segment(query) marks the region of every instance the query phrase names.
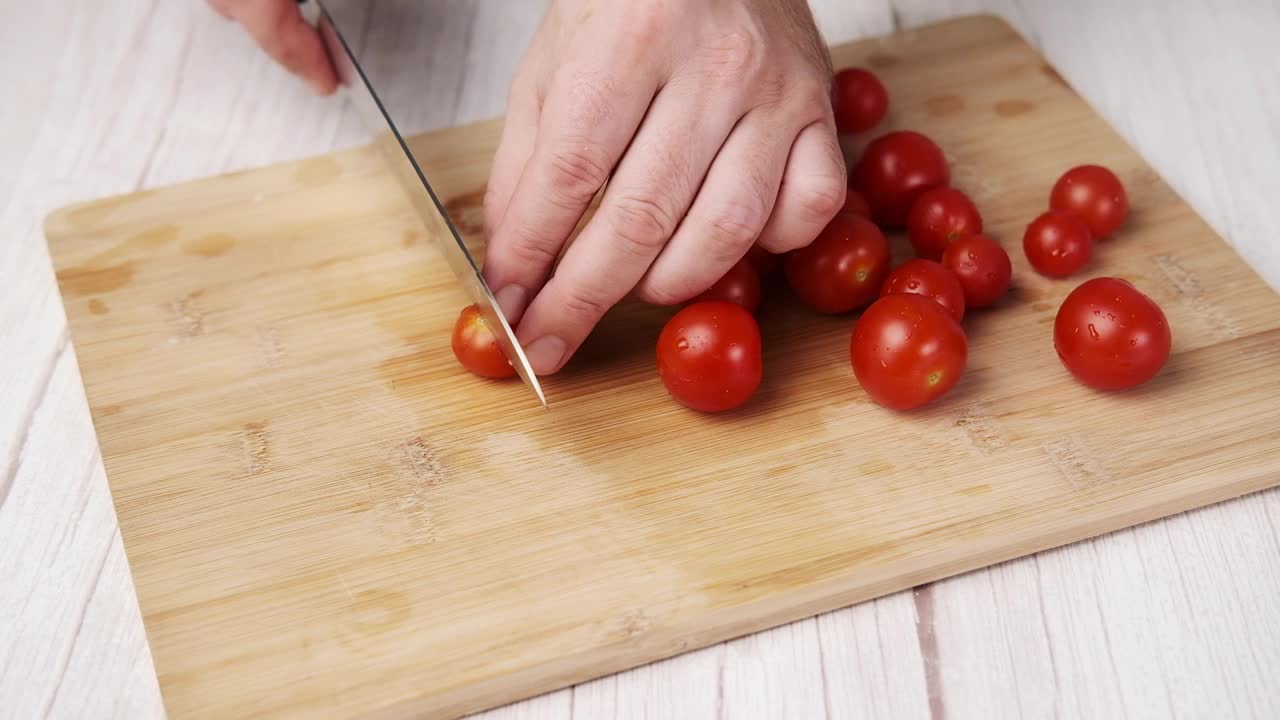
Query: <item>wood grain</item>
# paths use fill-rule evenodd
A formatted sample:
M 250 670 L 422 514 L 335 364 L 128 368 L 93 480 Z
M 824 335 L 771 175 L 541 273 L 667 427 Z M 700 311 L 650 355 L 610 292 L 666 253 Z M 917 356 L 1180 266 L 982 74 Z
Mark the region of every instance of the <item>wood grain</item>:
M 170 712 L 287 713 L 320 709 L 454 712 L 484 707 L 930 580 L 1265 487 L 1276 480 L 1276 422 L 1276 297 L 1007 27 L 981 18 L 912 32 L 837 52 L 838 63 L 876 62 L 895 91 L 894 122 L 934 133 L 969 175 L 957 175 L 1006 243 L 1040 204 L 1051 178 L 1082 153 L 1102 157 L 1125 177 L 1139 211 L 1124 243 L 1108 248 L 1108 270 L 1131 277 L 1165 304 L 1176 331 L 1175 359 L 1159 381 L 1123 398 L 1101 398 L 1037 369 L 1053 356 L 1028 353 L 1065 288 L 1018 267 L 1020 302 L 970 324 L 974 349 L 970 375 L 949 401 L 912 419 L 890 416 L 858 396 L 832 403 L 831 383 L 851 383 L 832 363 L 801 363 L 807 351 L 824 356 L 847 332 L 847 320 L 809 318 L 783 303 L 763 319 L 778 372 L 755 404 L 729 423 L 681 412 L 664 398 L 645 357 L 664 312 L 635 306 L 618 310 L 574 369 L 552 385 L 553 414 L 526 409 L 522 387 L 480 385 L 452 368 L 444 339 L 461 299 L 369 150 L 357 151 L 75 208 L 49 222 L 53 252 Z M 490 124 L 426 135 L 415 146 L 446 172 L 438 180 L 464 217 L 478 197 L 497 126 Z M 1000 124 L 999 141 L 960 118 Z M 1233 369 L 1215 377 L 1205 371 L 1226 358 Z M 744 431 L 761 440 L 740 448 Z

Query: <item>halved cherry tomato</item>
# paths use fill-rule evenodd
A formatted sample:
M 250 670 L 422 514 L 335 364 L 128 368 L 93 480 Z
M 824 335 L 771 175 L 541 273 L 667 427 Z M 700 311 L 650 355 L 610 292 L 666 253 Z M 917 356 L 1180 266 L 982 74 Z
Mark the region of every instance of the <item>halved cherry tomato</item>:
M 946 185 L 950 182 L 949 168 L 941 149 L 925 135 L 911 131 L 894 131 L 881 136 L 867 146 L 852 172 L 852 184 L 867 200 L 872 210 L 874 222 L 887 227 L 903 226 L 911 207 L 919 195 L 930 188 Z
M 864 68 L 846 68 L 836 73 L 833 80 L 832 102 L 835 120 L 838 130 L 843 133 L 857 133 L 872 129 L 881 122 L 887 111 L 889 103 L 889 96 L 884 86 L 874 73 Z
M 693 409 L 705 412 L 719 412 L 735 408 L 746 402 L 758 388 L 763 374 L 760 331 L 754 317 L 739 305 L 721 301 L 708 301 L 687 306 L 671 318 L 660 333 L 656 352 L 659 375 L 667 390 L 676 400 Z
M 1083 165 L 1074 168 L 1063 174 L 1053 187 L 1050 196 L 1050 205 L 1052 209 L 1072 212 L 1080 216 L 1089 228 L 1095 240 L 1100 241 L 1112 234 L 1122 226 L 1129 212 L 1129 203 L 1125 189 L 1116 175 L 1106 168 L 1096 165 Z
M 1084 268 L 1091 256 L 1094 242 L 1088 226 L 1078 215 L 1066 211 L 1051 210 L 1042 214 L 1030 223 L 1025 231 L 1023 243 L 1026 256 L 1034 269 L 1044 275 L 1057 278 L 1069 276 Z
M 762 280 L 771 274 L 777 267 L 781 260 L 780 256 L 770 252 L 758 245 L 753 245 L 745 257 L 755 269 L 760 279 Z
M 792 251 L 784 257 L 784 271 L 790 287 L 799 299 L 814 310 L 824 313 L 843 313 L 865 306 L 875 298 L 888 272 L 891 260 L 889 244 L 882 232 L 870 221 L 858 215 L 839 213 L 809 246 Z
M 999 244 L 985 235 L 972 235 L 956 240 L 948 245 L 942 257 L 942 264 L 956 276 L 964 291 L 966 308 L 979 308 L 991 306 L 1007 291 L 1011 280 L 1012 268 L 1009 256 Z
M 690 302 L 698 302 L 720 300 L 734 303 L 753 313 L 758 309 L 761 301 L 761 286 L 759 274 L 746 257 L 740 260 L 718 281 Z
M 881 298 L 865 311 L 855 324 L 850 343 L 851 362 L 856 378 L 872 400 L 883 406 L 898 410 L 907 410 L 922 406 L 942 396 L 957 383 L 967 364 L 967 339 L 959 323 L 939 304 L 921 295 L 900 294 Z
M 940 259 L 948 244 L 959 238 L 981 233 L 983 228 L 982 217 L 974 204 L 962 191 L 949 187 L 936 187 L 921 193 L 912 206 L 907 219 L 907 227 L 911 244 L 919 257 L 935 260 Z
M 963 320 L 965 309 L 964 290 L 958 278 L 948 269 L 936 261 L 918 258 L 906 262 L 891 271 L 880 292 L 881 297 L 896 294 L 916 294 L 931 298 L 951 314 L 958 322 Z
M 454 326 L 451 342 L 453 353 L 462 366 L 476 375 L 497 379 L 509 378 L 516 374 L 477 306 L 473 304 L 463 309 Z
M 851 187 L 847 189 L 845 202 L 840 212 L 858 215 L 870 219 L 871 217 L 871 209 L 866 199 L 855 189 Z
M 1099 390 L 1121 390 L 1145 383 L 1157 374 L 1167 361 L 1171 347 L 1171 332 L 1166 316 L 1156 302 L 1122 279 L 1103 277 L 1084 282 L 1067 296 L 1057 314 L 1054 327 L 1054 346 L 1065 367 L 1084 384 Z

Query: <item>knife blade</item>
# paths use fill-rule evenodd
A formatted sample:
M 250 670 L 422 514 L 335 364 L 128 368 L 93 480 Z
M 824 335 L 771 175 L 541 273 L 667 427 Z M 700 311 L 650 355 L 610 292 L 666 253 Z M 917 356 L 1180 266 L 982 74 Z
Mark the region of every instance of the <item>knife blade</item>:
M 304 0 L 300 5 L 305 18 L 316 26 L 336 69 L 342 91 L 360 116 L 427 231 L 471 299 L 478 307 L 501 348 L 523 382 L 532 389 L 543 407 L 549 406 L 544 393 L 511 327 L 447 211 L 400 131 L 386 104 L 379 97 L 341 28 L 343 22 L 353 28 L 351 11 L 340 16 L 331 10 L 359 10 L 372 4 L 365 0 L 344 3 L 355 8 L 340 8 L 343 0 Z

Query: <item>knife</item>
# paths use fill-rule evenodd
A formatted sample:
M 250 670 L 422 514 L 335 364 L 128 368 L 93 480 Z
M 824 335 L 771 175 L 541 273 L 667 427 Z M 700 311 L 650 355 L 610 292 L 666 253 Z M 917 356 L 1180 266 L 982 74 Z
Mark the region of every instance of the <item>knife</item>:
M 333 62 L 344 94 L 360 116 L 382 151 L 384 158 L 440 251 L 472 300 L 476 304 L 508 360 L 524 383 L 533 390 L 542 406 L 547 407 L 545 395 L 513 331 L 444 206 L 430 184 L 425 173 L 398 129 L 391 111 L 375 91 L 364 68 L 358 62 L 350 40 L 356 31 L 356 17 L 374 4 L 366 0 L 298 0 L 304 17 L 316 26 Z

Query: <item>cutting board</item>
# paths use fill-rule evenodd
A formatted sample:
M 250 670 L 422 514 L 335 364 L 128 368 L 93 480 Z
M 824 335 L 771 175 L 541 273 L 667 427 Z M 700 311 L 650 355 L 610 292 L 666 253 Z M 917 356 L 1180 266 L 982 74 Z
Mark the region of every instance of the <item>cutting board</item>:
M 466 300 L 374 150 L 366 148 L 86 204 L 54 213 L 46 229 L 166 705 L 172 717 L 453 717 L 955 574 L 1280 483 L 1280 300 L 1004 22 L 979 16 L 835 49 L 836 65 L 867 64 L 881 73 L 893 96 L 889 126 L 919 129 L 937 138 L 952 158 L 955 184 L 971 194 L 1014 259 L 1015 287 L 1000 307 L 968 317 L 969 371 L 949 396 L 922 411 L 898 414 L 871 404 L 851 375 L 847 345 L 852 317 L 815 317 L 774 286 L 761 317 L 767 377 L 747 407 L 718 417 L 689 412 L 668 398 L 655 372 L 654 343 L 670 309 L 628 304 L 614 310 L 566 371 L 548 379 L 549 411 L 520 383 L 485 381 L 464 373 L 450 356 L 450 327 Z M 1173 331 L 1174 354 L 1160 376 L 1133 392 L 1100 395 L 1071 380 L 1054 355 L 1050 330 L 1058 303 L 1086 275 L 1127 277 L 1166 308 Z M 1055 282 L 1030 272 L 1019 248 L 1022 229 L 1042 208 L 1059 173 L 1083 161 L 1115 168 L 1131 192 L 1133 219 L 1081 277 Z M 470 241 L 480 250 L 481 199 L 500 124 L 492 122 L 426 134 L 411 141 Z

